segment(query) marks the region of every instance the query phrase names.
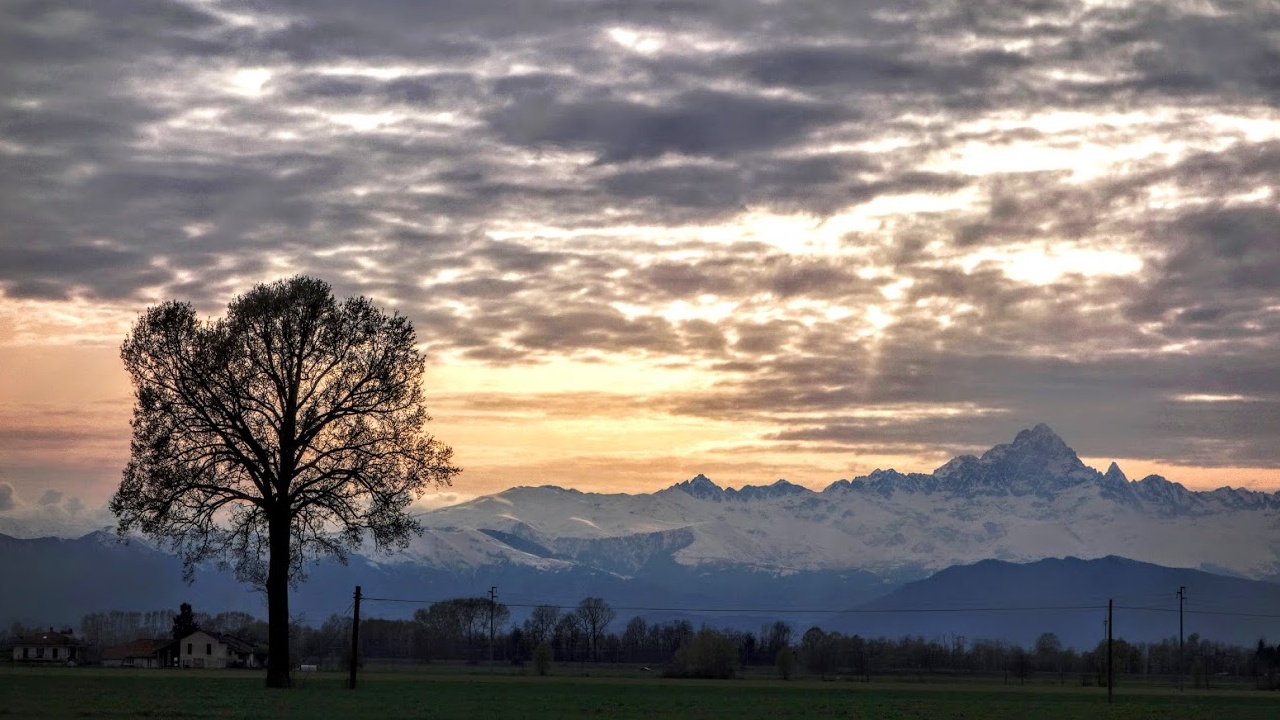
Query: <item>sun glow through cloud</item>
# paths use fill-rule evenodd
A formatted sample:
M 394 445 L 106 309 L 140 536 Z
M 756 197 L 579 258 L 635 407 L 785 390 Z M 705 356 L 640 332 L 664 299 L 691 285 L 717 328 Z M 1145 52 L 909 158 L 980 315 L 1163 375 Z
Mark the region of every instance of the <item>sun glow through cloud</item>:
M 1065 242 L 1056 244 L 1034 245 L 998 250 L 987 250 L 967 255 L 960 262 L 967 273 L 983 265 L 998 267 L 1010 279 L 1035 285 L 1046 285 L 1072 274 L 1087 277 L 1136 275 L 1145 266 L 1142 259 L 1126 252 L 1080 248 L 1072 243 Z

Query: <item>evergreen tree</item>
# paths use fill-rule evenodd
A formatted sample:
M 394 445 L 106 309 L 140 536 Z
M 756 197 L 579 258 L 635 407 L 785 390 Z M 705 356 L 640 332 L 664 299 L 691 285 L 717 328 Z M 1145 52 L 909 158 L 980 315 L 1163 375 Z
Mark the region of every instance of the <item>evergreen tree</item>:
M 180 606 L 180 612 L 173 617 L 172 632 L 172 636 L 174 640 L 178 640 L 200 630 L 200 626 L 196 620 L 191 604 L 183 602 Z

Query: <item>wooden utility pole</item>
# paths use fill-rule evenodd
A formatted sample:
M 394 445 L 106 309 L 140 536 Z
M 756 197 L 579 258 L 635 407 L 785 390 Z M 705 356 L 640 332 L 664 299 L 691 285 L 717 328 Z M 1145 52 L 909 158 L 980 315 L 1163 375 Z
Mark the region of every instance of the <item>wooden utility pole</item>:
M 1184 689 L 1184 642 L 1183 638 L 1184 632 L 1183 612 L 1187 598 L 1185 585 L 1180 587 L 1176 594 L 1179 601 L 1179 642 L 1178 665 L 1178 686 L 1180 691 Z
M 489 664 L 492 671 L 494 661 L 494 648 L 495 626 L 494 628 L 496 609 L 496 586 L 492 586 L 489 593 L 490 599 L 489 616 Z
M 1113 610 L 1113 599 L 1109 599 L 1108 604 L 1107 639 L 1107 675 L 1108 703 L 1112 703 L 1113 691 L 1113 629 L 1114 625 Z
M 349 689 L 355 689 L 357 684 L 358 650 L 360 618 L 360 604 L 362 595 L 360 586 L 356 586 L 354 591 L 353 614 L 353 620 L 351 636 L 351 646 L 349 664 L 349 676 L 348 685 Z

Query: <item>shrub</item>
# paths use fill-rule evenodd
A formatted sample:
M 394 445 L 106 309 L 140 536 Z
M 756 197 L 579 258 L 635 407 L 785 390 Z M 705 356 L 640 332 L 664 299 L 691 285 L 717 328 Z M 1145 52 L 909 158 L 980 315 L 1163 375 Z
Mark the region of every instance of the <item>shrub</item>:
M 736 645 L 732 638 L 724 633 L 708 628 L 703 628 L 676 652 L 672 665 L 663 672 L 668 677 L 727 679 L 734 677 L 738 654 Z
M 551 647 L 548 643 L 544 642 L 538 645 L 533 652 L 532 659 L 533 665 L 537 674 L 541 676 L 545 676 L 549 674 L 553 659 L 553 652 Z
M 784 680 L 790 680 L 794 673 L 796 662 L 793 652 L 789 646 L 785 646 L 779 649 L 775 658 L 775 666 L 780 676 Z

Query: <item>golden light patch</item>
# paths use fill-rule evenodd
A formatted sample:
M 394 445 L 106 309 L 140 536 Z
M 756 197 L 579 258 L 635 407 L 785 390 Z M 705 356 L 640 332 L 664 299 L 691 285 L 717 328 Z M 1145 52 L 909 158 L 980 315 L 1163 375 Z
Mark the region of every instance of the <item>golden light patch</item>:
M 661 51 L 667 43 L 662 34 L 650 31 L 644 31 L 621 27 L 613 27 L 605 31 L 606 36 L 615 44 L 635 53 L 643 55 L 652 55 Z
M 64 301 L 23 299 L 16 300 L 0 297 L 0 327 L 7 327 L 10 332 L 0 333 L 0 347 L 28 347 L 33 348 L 67 346 L 109 346 L 114 349 L 124 337 L 136 316 L 137 309 L 92 302 L 77 298 Z
M 404 120 L 406 116 L 401 113 L 385 111 L 373 113 L 329 113 L 322 115 L 331 123 L 360 132 L 370 132 L 384 128 Z
M 1191 403 L 1245 402 L 1258 400 L 1258 398 L 1237 394 L 1183 394 L 1173 396 L 1173 399 L 1178 402 Z
M 694 368 L 657 366 L 639 359 L 613 357 L 595 362 L 568 360 L 503 367 L 455 358 L 427 367 L 425 383 L 428 393 L 435 389 L 446 389 L 450 394 L 471 392 L 548 393 L 624 392 L 628 395 L 639 396 L 705 387 L 710 382 L 706 374 Z
M 1086 277 L 1135 275 L 1143 269 L 1145 263 L 1141 257 L 1124 251 L 1082 247 L 1072 242 L 1045 242 L 995 248 L 984 248 L 961 257 L 958 263 L 967 274 L 981 266 L 988 265 L 996 267 L 1009 279 L 1035 285 L 1048 285 L 1068 275 L 1078 275 Z
M 227 79 L 228 89 L 235 94 L 248 97 L 258 97 L 265 94 L 265 86 L 273 76 L 273 72 L 266 68 L 244 68 L 233 71 Z
M 1105 469 L 1114 460 L 1131 481 L 1140 479 L 1150 475 L 1158 475 L 1196 491 L 1205 491 L 1227 486 L 1274 492 L 1276 485 L 1276 470 L 1272 468 L 1250 467 L 1204 467 L 1184 465 L 1142 459 L 1122 458 L 1081 458 L 1085 464 L 1100 470 Z

